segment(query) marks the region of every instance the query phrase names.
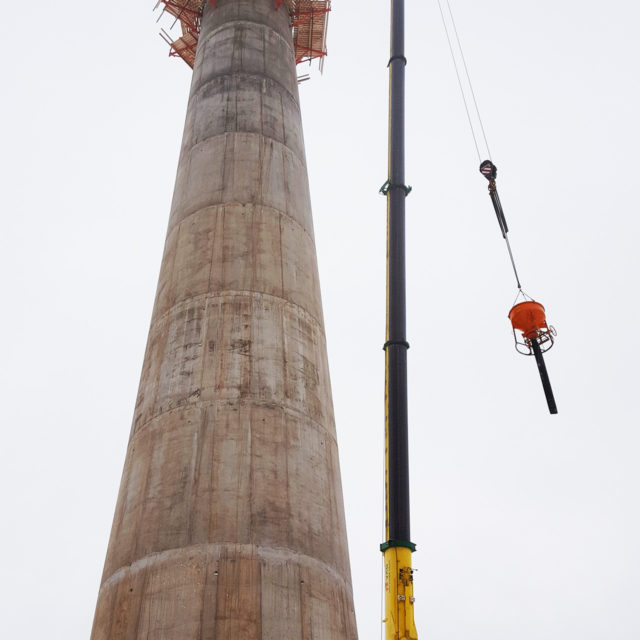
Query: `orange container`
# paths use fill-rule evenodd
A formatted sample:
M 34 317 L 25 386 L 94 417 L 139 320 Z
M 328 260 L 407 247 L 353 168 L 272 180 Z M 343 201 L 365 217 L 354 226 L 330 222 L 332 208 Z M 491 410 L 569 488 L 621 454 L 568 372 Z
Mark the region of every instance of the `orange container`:
M 514 306 L 510 311 L 508 316 L 513 326 L 514 330 L 520 330 L 524 338 L 530 339 L 537 338 L 539 330 L 548 330 L 545 313 L 545 309 L 542 304 L 534 301 L 525 301 Z

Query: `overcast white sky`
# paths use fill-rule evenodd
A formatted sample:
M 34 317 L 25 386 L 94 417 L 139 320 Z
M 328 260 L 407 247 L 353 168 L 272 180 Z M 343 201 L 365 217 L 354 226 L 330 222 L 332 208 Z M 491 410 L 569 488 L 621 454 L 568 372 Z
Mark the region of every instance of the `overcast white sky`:
M 640 7 L 630 0 L 453 1 L 453 6 L 499 176 L 498 182 L 524 289 L 544 304 L 559 338 L 546 359 L 560 414 L 549 417 L 534 362 L 515 353 L 507 313 L 517 291 L 467 126 L 435 0 L 407 2 L 407 179 L 414 189 L 407 202 L 412 506 L 419 636 L 435 640 L 636 640 L 640 637 L 640 467 L 638 246 L 639 220 Z M 0 270 L 2 287 L 0 393 L 2 402 L 0 614 L 4 638 L 88 639 L 119 484 L 162 251 L 191 74 L 182 61 L 168 59 L 151 11 L 154 0 L 114 0 L 104 3 L 69 0 L 63 3 L 15 2 L 5 7 L 0 111 L 2 231 L 0 235 Z M 376 192 L 386 178 L 388 6 L 384 0 L 334 0 L 325 73 L 300 86 L 343 476 L 358 624 L 361 640 L 379 638 L 383 401 L 385 200 Z

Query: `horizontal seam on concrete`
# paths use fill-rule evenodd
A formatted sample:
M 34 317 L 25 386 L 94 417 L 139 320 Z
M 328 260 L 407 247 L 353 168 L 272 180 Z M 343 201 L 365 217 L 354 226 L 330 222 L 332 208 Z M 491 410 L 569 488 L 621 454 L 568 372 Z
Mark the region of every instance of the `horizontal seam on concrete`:
M 317 325 L 323 338 L 326 339 L 323 323 L 317 318 L 302 306 L 283 297 L 259 291 L 247 290 L 232 290 L 230 289 L 223 292 L 209 292 L 195 296 L 190 297 L 173 304 L 160 316 L 152 316 L 152 325 L 156 322 L 165 320 L 168 315 L 178 306 L 200 299 L 214 298 L 232 298 L 240 296 L 253 297 L 257 295 L 272 299 L 276 301 L 284 301 L 285 306 L 293 307 L 299 310 Z
M 283 142 L 272 136 L 261 133 L 249 131 L 226 131 L 205 138 L 191 145 L 187 153 L 189 155 L 200 146 L 207 142 L 224 136 L 233 135 L 240 135 L 253 136 L 270 140 L 290 151 L 292 156 L 300 162 L 302 166 L 306 169 L 306 157 L 301 158 L 293 149 Z
M 322 572 L 329 574 L 340 583 L 347 593 L 352 594 L 352 588 L 350 582 L 328 564 L 315 558 L 291 549 L 280 547 L 275 548 L 229 542 L 219 542 L 193 545 L 152 553 L 136 560 L 129 565 L 121 567 L 115 571 L 101 584 L 100 592 L 119 580 L 127 571 L 136 572 L 145 568 L 150 564 L 160 564 L 166 560 L 177 559 L 186 554 L 199 552 L 213 552 L 227 548 L 241 550 L 246 555 L 256 555 L 261 559 L 274 559 L 283 562 L 289 561 L 293 558 L 300 560 L 306 565 Z
M 142 424 L 139 428 L 135 429 L 131 435 L 128 448 L 131 446 L 135 438 L 142 432 L 152 428 L 151 423 L 161 417 L 175 412 L 193 409 L 197 409 L 218 404 L 228 404 L 229 398 L 223 398 L 219 399 L 200 403 L 196 402 L 175 407 L 154 415 Z M 338 445 L 337 434 L 331 432 L 324 424 L 310 416 L 306 413 L 289 406 L 276 405 L 286 413 L 295 418 L 302 417 L 318 427 L 318 430 L 326 433 L 336 446 Z M 240 407 L 252 408 L 250 407 L 264 408 L 273 405 L 274 403 L 261 402 L 253 400 L 251 404 L 241 401 L 236 404 Z M 333 425 L 335 430 L 334 420 L 328 421 Z
M 284 93 L 288 95 L 296 107 L 299 114 L 301 114 L 301 110 L 299 102 L 296 96 L 281 83 L 267 75 L 261 75 L 257 72 L 235 71 L 231 73 L 226 72 L 209 76 L 209 79 L 198 87 L 196 91 L 191 94 L 189 98 L 189 105 L 193 99 L 198 97 L 201 92 L 215 80 L 226 77 L 236 77 L 241 76 L 255 78 L 262 81 L 267 80 L 272 84 L 279 87 L 282 87 Z
M 211 205 L 199 208 L 189 213 L 173 225 L 169 224 L 167 234 L 168 235 L 181 226 L 187 220 L 198 213 L 205 210 L 236 205 L 243 206 L 251 206 L 257 209 L 261 209 L 265 210 L 269 213 L 273 213 L 284 216 L 300 229 L 315 245 L 315 239 L 311 233 L 297 220 L 284 211 L 270 206 L 248 202 L 245 203 L 232 201 Z

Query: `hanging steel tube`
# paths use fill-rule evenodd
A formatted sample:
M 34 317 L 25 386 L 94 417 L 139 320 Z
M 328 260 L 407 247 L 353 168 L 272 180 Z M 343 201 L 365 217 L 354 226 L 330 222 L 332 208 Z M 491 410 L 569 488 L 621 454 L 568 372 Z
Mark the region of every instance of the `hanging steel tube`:
M 413 571 L 411 567 L 411 554 L 416 548 L 410 540 L 407 379 L 406 301 L 405 256 L 405 200 L 410 189 L 405 185 L 405 126 L 404 115 L 405 73 L 406 59 L 404 53 L 404 0 L 391 0 L 391 56 L 389 62 L 389 156 L 388 179 L 383 188 L 387 198 L 387 291 L 385 367 L 385 535 L 387 539 L 380 547 L 384 555 L 385 609 L 385 640 L 417 639 L 413 613 Z
M 553 392 L 548 375 L 542 352 L 537 339 L 532 337 L 531 341 L 531 345 L 536 361 L 549 410 L 550 414 L 557 414 L 558 412 Z

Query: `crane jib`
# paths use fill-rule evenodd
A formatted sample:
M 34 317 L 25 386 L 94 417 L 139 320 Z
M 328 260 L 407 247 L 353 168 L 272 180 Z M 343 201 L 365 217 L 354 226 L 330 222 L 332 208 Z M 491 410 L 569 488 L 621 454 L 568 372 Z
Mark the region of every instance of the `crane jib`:
M 405 219 L 405 202 L 410 189 L 405 183 L 405 69 L 407 62 L 404 52 L 404 0 L 391 0 L 391 47 L 389 63 L 389 163 L 387 180 L 381 191 L 387 198 L 387 294 L 385 352 L 385 540 L 380 547 L 384 563 L 385 615 L 385 640 L 418 640 L 414 619 L 413 573 L 411 558 L 415 546 L 410 540 L 409 462 L 407 373 L 406 300 Z

